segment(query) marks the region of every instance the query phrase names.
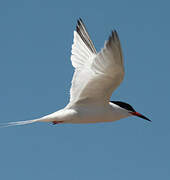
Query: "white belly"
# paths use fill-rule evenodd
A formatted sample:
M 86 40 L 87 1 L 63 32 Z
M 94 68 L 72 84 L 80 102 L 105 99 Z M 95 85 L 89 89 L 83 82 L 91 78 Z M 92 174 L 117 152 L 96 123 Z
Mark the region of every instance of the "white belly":
M 42 121 L 50 122 L 53 121 L 58 121 L 64 123 L 72 123 L 76 124 L 87 123 L 93 123 L 106 122 L 110 122 L 115 121 L 128 116 L 126 113 L 124 114 L 117 109 L 113 107 L 108 104 L 109 105 L 94 106 L 96 105 L 81 105 L 63 109 L 51 114 L 46 116 L 42 118 Z
M 115 121 L 120 119 L 120 117 L 118 113 L 117 113 L 107 106 L 105 107 L 102 106 L 98 107 L 86 107 L 85 106 L 81 107 L 75 108 L 75 110 L 77 113 L 75 118 L 69 121 L 65 121 L 64 123 L 74 123 L 78 124 L 85 123 L 93 123 L 106 122 L 110 122 Z

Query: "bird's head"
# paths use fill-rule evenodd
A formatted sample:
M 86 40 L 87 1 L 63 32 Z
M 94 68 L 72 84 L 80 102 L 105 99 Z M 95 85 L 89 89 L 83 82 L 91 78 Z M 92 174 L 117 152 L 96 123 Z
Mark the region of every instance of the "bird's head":
M 149 119 L 145 116 L 135 111 L 135 110 L 132 106 L 127 103 L 126 103 L 119 101 L 110 101 L 110 102 L 115 104 L 123 109 L 127 110 L 130 116 L 131 115 L 136 116 L 146 120 L 148 121 L 152 121 Z

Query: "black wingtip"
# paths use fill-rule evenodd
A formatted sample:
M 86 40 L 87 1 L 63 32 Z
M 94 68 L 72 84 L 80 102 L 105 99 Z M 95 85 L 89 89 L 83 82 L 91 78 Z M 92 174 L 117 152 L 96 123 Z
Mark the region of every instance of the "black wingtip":
M 113 41 L 115 38 L 115 34 L 113 29 L 111 34 L 112 34 Z
M 111 36 L 114 41 L 119 41 L 119 37 L 117 32 L 114 28 L 111 33 Z
M 119 40 L 119 38 L 118 34 L 116 30 L 114 30 L 116 38 Z
M 81 18 L 79 17 L 77 20 L 77 24 L 80 25 L 81 25 L 81 22 L 83 25 L 83 22 Z
M 82 25 L 81 24 L 79 18 L 77 21 L 78 26 Z
M 79 20 L 82 22 L 83 22 L 81 18 L 79 16 Z

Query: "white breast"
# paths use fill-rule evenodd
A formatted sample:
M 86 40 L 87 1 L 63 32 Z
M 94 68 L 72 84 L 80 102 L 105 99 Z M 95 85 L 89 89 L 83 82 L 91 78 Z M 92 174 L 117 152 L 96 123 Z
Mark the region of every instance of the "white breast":
M 66 123 L 89 123 L 106 122 L 110 122 L 118 120 L 122 118 L 128 117 L 130 114 L 125 110 L 116 105 L 109 103 L 110 104 L 100 105 L 81 105 L 73 107 L 74 111 L 76 112 L 76 116 L 71 120 L 67 121 L 64 122 Z

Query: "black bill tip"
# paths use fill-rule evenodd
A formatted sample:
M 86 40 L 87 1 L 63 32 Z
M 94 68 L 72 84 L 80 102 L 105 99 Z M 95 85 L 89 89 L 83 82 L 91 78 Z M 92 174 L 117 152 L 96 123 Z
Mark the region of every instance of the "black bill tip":
M 131 112 L 132 115 L 139 117 L 148 121 L 152 122 L 150 119 L 143 115 L 137 112 Z

